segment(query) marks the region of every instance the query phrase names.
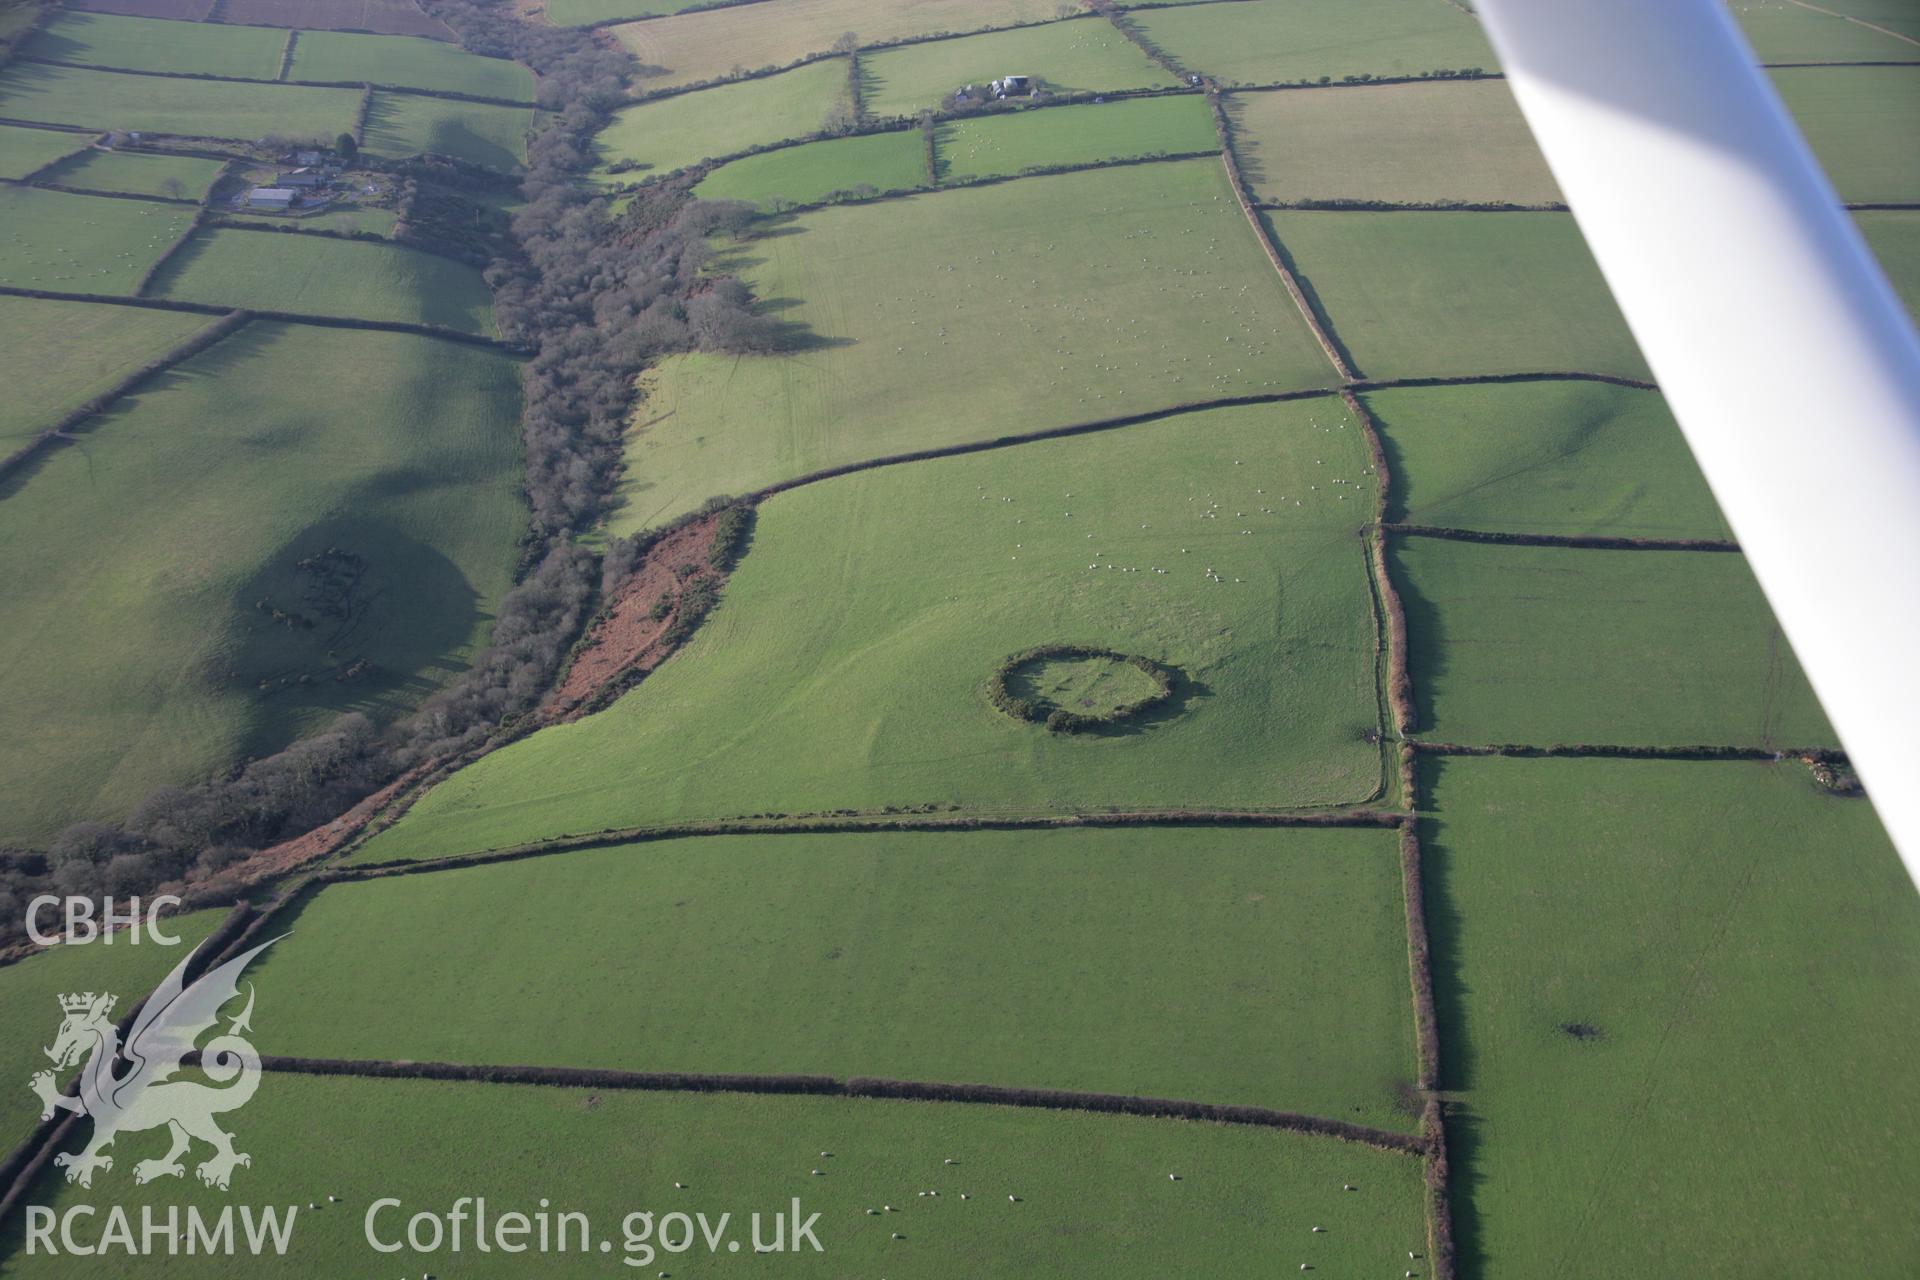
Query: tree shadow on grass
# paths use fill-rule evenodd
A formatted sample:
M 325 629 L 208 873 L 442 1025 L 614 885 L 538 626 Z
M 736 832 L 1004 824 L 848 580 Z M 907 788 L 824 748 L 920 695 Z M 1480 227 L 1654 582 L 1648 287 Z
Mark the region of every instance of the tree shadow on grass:
M 1437 728 L 1444 729 L 1437 711 L 1436 684 L 1448 672 L 1447 635 L 1442 611 L 1420 591 L 1405 566 L 1401 551 L 1405 542 L 1404 537 L 1388 535 L 1385 556 L 1390 580 L 1401 602 L 1408 636 L 1408 673 L 1411 684 L 1418 730 L 1431 734 Z

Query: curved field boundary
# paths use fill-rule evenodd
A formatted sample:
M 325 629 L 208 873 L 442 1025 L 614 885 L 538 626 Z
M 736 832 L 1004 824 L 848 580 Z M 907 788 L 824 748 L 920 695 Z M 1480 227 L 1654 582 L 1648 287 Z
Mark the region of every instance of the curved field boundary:
M 1269 1127 L 1346 1140 L 1401 1154 L 1424 1156 L 1430 1147 L 1427 1138 L 1307 1115 L 1257 1107 L 1149 1097 L 941 1082 L 902 1081 L 868 1077 L 839 1078 L 813 1075 L 745 1075 L 637 1072 L 616 1070 L 528 1066 L 488 1066 L 383 1060 L 349 1060 L 262 1056 L 262 1069 L 293 1074 L 348 1076 L 379 1079 L 411 1079 L 645 1091 L 753 1093 L 918 1101 L 1081 1111 Z
M 295 324 L 406 333 L 487 348 L 515 356 L 524 355 L 522 351 L 496 338 L 435 325 L 396 321 L 384 321 L 322 314 L 247 309 L 253 318 Z M 236 309 L 232 306 L 137 296 L 105 295 L 34 289 L 0 284 L 0 295 L 107 305 L 135 306 L 223 317 Z
M 162 71 L 101 64 L 84 63 L 33 56 L 22 55 L 19 61 L 51 66 L 101 71 L 141 77 L 209 81 L 264 85 L 359 89 L 369 86 L 366 81 L 317 81 L 230 76 L 211 73 Z M 532 101 L 398 85 L 372 84 L 371 88 L 382 92 L 518 108 L 533 109 Z
M 1380 525 L 1384 532 L 1400 536 L 1411 536 L 1476 543 L 1606 550 L 1682 551 L 1740 553 L 1738 542 L 1706 539 L 1667 539 L 1596 535 L 1560 535 L 1508 532 L 1495 532 L 1388 522 Z
M 16 472 L 57 442 L 69 442 L 74 431 L 150 380 L 213 346 L 246 324 L 254 316 L 243 310 L 231 310 L 219 320 L 205 327 L 177 346 L 136 369 L 111 387 L 65 415 L 51 427 L 34 437 L 25 445 L 0 460 L 0 484 Z M 0 500 L 4 500 L 5 490 L 0 488 Z
M 1410 820 L 1408 813 L 1363 809 L 1318 813 L 1182 810 L 1030 817 L 875 815 L 831 815 L 815 819 L 728 820 L 706 823 L 612 830 L 496 849 L 422 859 L 333 866 L 314 873 L 315 885 L 419 874 L 626 845 L 711 836 L 750 835 L 865 834 L 901 832 L 971 832 L 987 830 L 1047 830 L 1081 828 L 1190 827 L 1341 828 L 1392 829 Z

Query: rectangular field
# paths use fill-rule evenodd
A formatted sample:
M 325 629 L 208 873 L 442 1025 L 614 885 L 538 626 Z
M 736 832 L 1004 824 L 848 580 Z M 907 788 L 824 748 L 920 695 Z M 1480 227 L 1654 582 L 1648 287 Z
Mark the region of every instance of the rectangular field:
M 1415 1072 L 1397 832 L 1218 829 L 932 832 L 691 838 L 327 888 L 291 922 L 296 932 L 257 969 L 262 999 L 290 1012 L 281 1040 L 293 1055 L 945 1080 L 1262 1105 L 1409 1132 L 1417 1118 L 1399 1099 Z M 371 1012 L 358 993 L 400 972 L 409 977 Z M 603 976 L 591 1003 L 570 998 L 582 971 Z M 543 942 L 523 947 L 504 941 L 521 926 Z
M 1920 324 L 1920 211 L 1862 211 L 1854 215 L 1856 221 L 1886 276 L 1916 322 Z
M 1143 808 L 1327 806 L 1367 801 L 1380 789 L 1374 622 L 1358 529 L 1371 513 L 1366 452 L 1337 399 L 1205 411 L 1101 433 L 860 472 L 780 494 L 761 505 L 752 551 L 730 579 L 723 602 L 684 649 L 608 711 L 534 734 L 450 777 L 365 850 L 369 860 L 454 853 L 608 828 L 746 815 L 922 805 L 990 813 L 1051 813 Z M 986 681 L 1008 654 L 1071 638 L 1177 667 L 1174 700 L 1139 720 L 1102 733 L 1060 734 L 1007 716 L 987 699 Z
M 1127 99 L 1100 105 L 1078 105 L 957 120 L 939 126 L 936 133 L 936 155 L 942 180 L 1016 175 L 1024 170 L 1160 155 L 1219 150 L 1220 142 L 1207 101 L 1197 94 L 1163 97 Z
M 224 166 L 219 161 L 190 156 L 111 151 L 89 148 L 75 155 L 41 175 L 40 181 L 84 189 L 194 200 L 204 198 Z
M 1674 539 L 1728 539 L 1732 536 L 1672 416 L 1658 393 L 1585 381 L 1381 390 L 1363 397 L 1380 425 L 1392 477 L 1388 518 L 1396 521 L 1504 533 L 1617 536 Z
M 199 780 L 356 710 L 383 719 L 411 706 L 458 671 L 488 628 L 490 610 L 509 584 L 524 514 L 520 495 L 519 370 L 510 359 L 468 347 L 414 336 L 255 322 L 89 423 L 76 446 L 56 449 L 7 480 L 0 503 L 0 591 L 9 604 L 0 614 L 0 739 L 35 743 L 35 750 L 5 755 L 1 843 L 32 848 L 72 821 L 117 819 L 156 786 Z
M 1319 200 L 1541 204 L 1560 200 L 1560 193 L 1505 82 L 1482 80 L 1240 93 L 1225 99 L 1243 175 L 1259 201 L 1278 203 Z
M 623 20 L 649 18 L 715 6 L 725 0 L 549 0 L 546 6 L 546 20 L 557 26 L 569 27 L 594 25 Z
M 429 16 L 412 0 L 223 0 L 218 11 L 222 22 L 299 28 L 304 31 L 327 29 L 407 36 L 422 36 L 452 41 L 455 34 L 439 20 Z
M 1171 1274 L 1245 1276 L 1308 1257 L 1330 1275 L 1401 1275 L 1408 1250 L 1426 1253 L 1420 1162 L 1404 1155 L 1285 1131 L 1035 1109 L 835 1098 L 628 1092 L 397 1080 L 334 1079 L 272 1074 L 232 1126 L 255 1161 L 235 1174 L 231 1193 L 206 1188 L 191 1174 L 138 1186 L 116 1166 L 112 1192 L 137 1224 L 145 1205 L 164 1223 L 167 1205 L 193 1204 L 209 1219 L 234 1202 L 298 1207 L 284 1274 L 323 1277 L 386 1273 L 491 1278 L 761 1274 L 815 1279 L 881 1275 L 967 1280 L 983 1275 L 1092 1280 L 1157 1280 Z M 475 1251 L 470 1227 L 462 1253 L 407 1251 L 406 1220 L 417 1211 L 444 1213 L 462 1196 L 485 1196 L 490 1212 L 581 1212 L 607 1248 L 549 1250 L 530 1271 L 527 1255 Z M 751 1214 L 760 1213 L 765 1234 L 798 1197 L 820 1245 L 760 1258 L 748 1253 Z M 15 1214 L 0 1245 L 22 1278 L 98 1275 L 98 1258 L 24 1256 Z M 247 1274 L 252 1261 L 184 1256 L 163 1259 L 167 1276 L 224 1280 Z M 667 1252 L 661 1234 L 680 1249 L 676 1211 L 720 1222 L 717 1251 Z M 31 1200 L 62 1211 L 88 1194 L 54 1179 L 36 1186 Z M 404 1251 L 378 1255 L 367 1245 L 365 1215 L 381 1196 L 401 1201 L 374 1218 L 375 1237 Z M 151 1132 L 121 1139 L 130 1164 L 158 1139 Z M 750 1262 L 728 1266 L 727 1236 Z M 148 1275 L 138 1259 L 119 1274 Z
M 267 310 L 437 325 L 487 335 L 495 333 L 491 295 L 477 269 L 440 256 L 405 247 L 315 236 L 274 235 L 235 228 L 202 232 L 161 270 L 151 289 L 154 296 Z
M 669 172 L 741 151 L 815 133 L 827 127 L 830 117 L 852 121 L 846 60 L 827 59 L 780 74 L 668 97 L 622 109 L 594 140 L 603 167 L 599 175 L 624 180 Z M 608 175 L 604 166 L 624 162 L 631 166 L 620 174 Z
M 1297 271 L 1364 375 L 1376 378 L 1577 371 L 1648 379 L 1649 372 L 1570 214 L 1551 213 L 1274 211 L 1264 215 Z
M 647 376 L 630 444 L 627 529 L 656 524 L 721 493 L 740 493 L 836 464 L 1247 394 L 1327 386 L 1335 377 L 1234 203 L 1220 161 L 1205 159 L 1067 174 L 810 212 L 721 258 L 788 327 L 787 355 L 671 357 Z
M 1173 86 L 1180 82 L 1102 18 L 1094 16 L 1078 20 L 908 45 L 863 55 L 863 95 L 869 112 L 878 117 L 906 115 L 937 107 L 943 98 L 969 84 L 982 84 L 1010 73 L 1030 75 L 1051 94 L 1098 93 Z
M 0 71 L 0 116 L 101 129 L 115 128 L 209 138 L 256 139 L 270 132 L 301 138 L 334 137 L 353 128 L 361 93 L 356 90 L 132 75 L 81 68 L 18 62 Z
M 319 81 L 363 81 L 381 85 L 456 92 L 528 103 L 534 99 L 534 77 L 529 68 L 503 58 L 480 57 L 439 41 L 411 37 L 365 35 L 320 31 L 301 33 L 287 79 Z
M 29 50 L 33 56 L 59 61 L 130 70 L 215 75 L 262 80 L 276 79 L 287 34 L 268 29 L 76 12 L 58 15 L 34 40 Z
M 52 162 L 89 146 L 96 136 L 89 133 L 0 125 L 0 178 L 21 179 Z
M 743 158 L 718 168 L 695 188 L 697 198 L 715 200 L 743 200 L 765 206 L 816 202 L 838 193 L 855 193 L 864 188 L 887 191 L 928 186 L 924 137 L 917 128 L 802 144 Z
M 1044 0 L 919 0 L 908 6 L 889 0 L 780 0 L 769 4 L 736 6 L 682 14 L 611 28 L 641 65 L 638 82 L 642 89 L 660 89 L 789 64 L 811 55 L 826 53 L 849 31 L 864 44 L 924 35 L 971 32 L 1054 18 L 1058 5 Z
M 1773 81 L 1842 199 L 1853 202 L 1920 202 L 1920 131 L 1913 126 L 1920 117 L 1920 66 L 1910 67 L 1832 67 L 1779 69 L 1772 73 Z
M 8 391 L 0 400 L 0 455 L 8 454 L 92 397 L 106 391 L 137 368 L 168 351 L 211 322 L 209 317 L 150 309 L 0 296 L 0 380 Z
M 1920 49 L 1886 30 L 1874 30 L 1841 15 L 1847 4 L 1820 0 L 1821 12 L 1792 0 L 1732 0 L 1729 6 L 1762 63 L 1912 60 Z M 1887 7 L 1904 7 L 1911 22 L 1911 6 L 1904 0 L 1891 0 Z
M 441 154 L 509 173 L 526 162 L 526 134 L 532 126 L 535 113 L 530 109 L 381 91 L 374 93 L 367 116 L 363 149 L 372 154 L 399 158 L 424 153 Z
M 62 292 L 130 294 L 148 267 L 190 224 L 194 212 L 185 206 L 73 194 L 19 186 L 0 186 L 0 226 L 6 230 L 0 241 L 0 284 Z
M 1228 84 L 1306 83 L 1355 75 L 1408 76 L 1443 70 L 1496 69 L 1495 57 L 1474 16 L 1444 0 L 1345 0 L 1333 5 L 1321 0 L 1250 0 L 1244 3 L 1197 4 L 1135 12 L 1128 19 L 1155 46 L 1173 58 L 1185 71 L 1206 75 Z
M 200 21 L 206 19 L 217 0 L 69 0 L 68 8 L 75 10 L 145 17 Z
M 1920 1167 L 1895 1137 L 1920 1125 L 1920 903 L 1867 802 L 1822 795 L 1799 764 L 1447 759 L 1433 767 L 1424 843 L 1449 1097 L 1455 1228 L 1463 1258 L 1499 1258 L 1501 1273 L 1575 1277 L 1809 1275 L 1905 1277 L 1920 1253 L 1908 1207 L 1920 1193 Z
M 1833 746 L 1837 740 L 1742 556 L 1726 553 L 1600 550 L 1476 544 L 1415 537 L 1395 539 L 1391 554 L 1412 637 L 1411 672 L 1424 735 L 1443 742 L 1778 747 Z

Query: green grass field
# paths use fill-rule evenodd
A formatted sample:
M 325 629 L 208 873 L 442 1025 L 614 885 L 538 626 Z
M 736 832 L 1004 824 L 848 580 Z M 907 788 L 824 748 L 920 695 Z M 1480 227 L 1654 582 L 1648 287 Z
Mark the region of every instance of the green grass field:
M 594 141 L 604 165 L 628 160 L 638 167 L 621 174 L 601 176 L 623 181 L 676 170 L 710 159 L 820 131 L 834 112 L 850 112 L 846 62 L 841 59 L 829 59 L 776 75 L 643 103 L 620 111 Z
M 775 357 L 675 356 L 648 374 L 628 451 L 627 508 L 616 523 L 623 530 L 656 524 L 721 493 L 739 493 L 834 464 L 1244 394 L 1329 385 L 1334 376 L 1234 203 L 1220 162 L 1206 159 L 1053 176 L 803 214 L 721 260 L 747 277 L 766 306 L 794 326 L 796 351 Z
M 534 99 L 534 76 L 527 67 L 501 58 L 480 57 L 440 41 L 414 37 L 371 35 L 309 30 L 299 36 L 288 80 L 359 81 L 383 85 L 456 92 L 529 103 Z
M 763 504 L 751 551 L 730 581 L 722 604 L 682 652 L 607 712 L 528 737 L 451 777 L 364 851 L 369 859 L 446 854 L 610 827 L 761 813 L 936 804 L 983 812 L 1201 806 L 1291 807 L 1365 801 L 1379 788 L 1373 622 L 1358 528 L 1371 513 L 1364 447 L 1335 400 L 1203 412 L 1101 434 L 863 472 L 780 495 Z M 1056 641 L 1099 645 L 1176 665 L 1185 679 L 1169 707 L 1113 732 L 1063 736 L 1005 716 L 987 701 L 983 685 L 1006 654 Z
M 1364 375 L 1377 378 L 1554 371 L 1590 372 L 1649 378 L 1649 372 L 1571 216 L 1557 213 L 1365 212 L 1275 211 L 1267 221 Z
M 0 401 L 0 455 L 8 454 L 94 395 L 101 394 L 139 366 L 159 356 L 209 323 L 209 317 L 156 310 L 0 296 L 0 378 L 8 392 Z
M 1453 201 L 1534 204 L 1558 201 L 1561 195 L 1504 81 L 1458 81 L 1309 91 L 1292 90 L 1235 94 L 1225 100 L 1244 177 L 1260 201 L 1346 200 L 1401 202 Z
M 1789 0 L 1733 0 L 1729 5 L 1760 61 L 1768 63 L 1797 62 L 1911 60 L 1920 54 L 1920 48 L 1883 31 L 1876 31 L 1840 16 L 1848 7 L 1861 8 L 1854 0 L 1838 3 L 1819 0 L 1819 7 L 1833 12 L 1820 12 Z M 1905 0 L 1882 0 L 1890 8 L 1903 8 L 1910 23 L 1913 12 Z M 1887 13 L 1872 18 L 1883 26 L 1887 25 Z
M 936 154 L 943 181 L 1011 175 L 1036 167 L 1083 164 L 1153 155 L 1218 150 L 1220 144 L 1209 107 L 1199 94 L 1168 97 L 1129 99 L 1098 105 L 1078 105 L 960 120 L 940 125 L 936 133 Z
M 710 7 L 723 0 L 549 0 L 546 6 L 546 20 L 558 26 L 582 26 L 622 19 L 649 18 Z
M 19 179 L 61 158 L 87 147 L 93 140 L 93 135 L 63 131 L 0 125 L 0 178 Z
M 1658 393 L 1584 381 L 1384 390 L 1363 397 L 1380 425 L 1392 477 L 1388 518 L 1420 524 L 1515 533 L 1721 539 L 1732 537 L 1679 430 Z
M 1835 738 L 1742 556 L 1723 553 L 1597 550 L 1472 544 L 1404 537 L 1394 542 L 1392 557 L 1411 633 L 1411 671 L 1424 737 L 1475 743 L 1780 746 L 1832 746 Z
M 864 96 L 868 110 L 876 116 L 908 115 L 938 106 L 943 98 L 968 84 L 982 84 L 1007 74 L 1035 76 L 1051 93 L 1087 92 L 1100 93 L 1171 86 L 1180 83 L 1110 24 L 1097 17 L 880 50 L 863 57 Z
M 91 1194 L 130 1206 L 196 1203 L 210 1215 L 233 1202 L 299 1206 L 286 1266 L 299 1275 L 409 1274 L 489 1277 L 646 1275 L 719 1276 L 772 1268 L 780 1276 L 908 1275 L 957 1280 L 983 1275 L 1148 1280 L 1172 1274 L 1250 1275 L 1284 1258 L 1288 1272 L 1310 1257 L 1323 1274 L 1401 1275 L 1408 1250 L 1426 1252 L 1419 1161 L 1363 1146 L 1274 1130 L 1002 1107 L 826 1098 L 638 1093 L 271 1075 L 232 1125 L 255 1164 L 237 1173 L 230 1194 L 205 1189 L 192 1176 L 137 1187 L 118 1167 Z M 417 1210 L 444 1213 L 459 1196 L 485 1195 L 490 1211 L 581 1211 L 611 1253 L 547 1252 L 532 1273 L 523 1254 L 465 1252 L 375 1254 L 365 1242 L 363 1218 L 373 1199 L 397 1196 L 407 1207 L 376 1219 L 383 1242 Z M 628 1251 L 623 1220 L 632 1212 L 732 1215 L 727 1230 L 750 1259 L 750 1215 L 786 1213 L 798 1196 L 822 1248 L 741 1263 L 727 1254 Z M 253 1273 L 260 1263 L 230 1258 L 127 1259 L 116 1257 L 116 1275 L 230 1278 Z M 99 1258 L 24 1256 L 16 1214 L 0 1242 L 21 1277 L 98 1274 Z M 48 1181 L 31 1198 L 62 1210 L 89 1193 Z M 145 1157 L 156 1135 L 139 1134 L 120 1143 Z M 319 1116 L 327 1117 L 328 1142 L 311 1140 Z M 277 1011 L 261 1005 L 262 1040 Z
M 811 55 L 827 52 L 849 31 L 863 43 L 942 33 L 965 33 L 1054 18 L 1059 4 L 1045 0 L 918 0 L 907 6 L 892 0 L 781 0 L 768 6 L 745 5 L 682 14 L 611 29 L 641 65 L 638 85 L 644 89 L 666 88 L 769 67 L 784 66 Z
M 69 12 L 58 15 L 30 46 L 32 55 L 58 61 L 142 71 L 206 74 L 264 80 L 277 78 L 287 33 L 266 28 L 164 20 L 95 13 Z
M 223 220 L 243 224 L 278 228 L 293 225 L 298 227 L 347 231 L 365 231 L 390 238 L 397 225 L 397 212 L 385 207 L 337 204 L 324 212 L 300 215 L 291 219 L 286 215 L 272 214 L 222 213 Z
M 274 235 L 236 229 L 202 232 L 161 270 L 153 284 L 153 296 L 277 311 L 429 324 L 489 335 L 495 332 L 490 294 L 478 270 L 443 257 L 408 248 L 314 236 Z
M 112 294 L 130 293 L 146 269 L 189 225 L 193 211 L 183 206 L 71 194 L 17 186 L 0 187 L 0 283 L 55 291 Z
M 192 156 L 162 155 L 87 149 L 67 159 L 45 173 L 40 180 L 76 188 L 195 200 L 202 199 L 222 170 L 221 162 Z
M 178 947 L 163 946 L 143 936 L 136 944 L 128 933 L 115 934 L 115 941 L 56 947 L 0 969 L 0 1072 L 12 1087 L 0 1090 L 0 1145 L 9 1149 L 26 1138 L 39 1119 L 41 1103 L 26 1083 L 35 1072 L 51 1067 L 42 1050 L 53 1042 L 63 1017 L 57 998 L 64 994 L 83 991 L 110 992 L 120 997 L 117 1013 L 124 1014 L 149 993 L 180 960 L 224 919 L 226 912 L 217 909 L 164 917 L 161 928 L 181 940 Z M 62 928 L 58 906 L 42 912 L 40 927 L 56 932 Z M 128 906 L 122 901 L 116 908 L 124 913 Z M 61 1073 L 62 1084 L 72 1074 Z M 22 917 L 27 904 L 19 903 Z
M 191 137 L 255 139 L 269 133 L 302 138 L 332 138 L 352 127 L 361 93 L 355 89 L 258 84 L 120 74 L 81 68 L 17 62 L 0 71 L 0 115 L 15 119 L 84 126 L 174 133 Z
M 746 835 L 687 839 L 327 888 L 289 924 L 296 932 L 259 966 L 261 1001 L 287 1011 L 279 1040 L 294 1055 L 591 1066 L 638 1070 L 817 1074 L 973 1082 L 1262 1105 L 1410 1132 L 1418 1118 L 1399 1101 L 1415 1072 L 1397 836 L 1391 831 L 1199 830 Z M 370 1011 L 363 994 L 399 972 L 409 977 Z M 597 1000 L 578 1001 L 580 973 L 600 975 Z
M 1447 1089 L 1460 1100 L 1449 1125 L 1462 1274 L 1584 1277 L 1805 1275 L 1908 1276 L 1920 1254 L 1906 1206 L 1920 1193 L 1920 1169 L 1897 1137 L 1920 1124 L 1915 1027 L 1920 1023 L 1920 904 L 1866 801 L 1823 796 L 1798 764 L 1449 759 L 1435 765 L 1425 842 Z M 1576 1039 L 1567 1024 L 1598 1033 Z
M 1920 66 L 1912 67 L 1834 67 L 1781 69 L 1771 73 L 1775 84 L 1843 200 L 1866 203 L 1920 201 L 1920 138 L 1911 123 L 1920 117 Z M 1911 51 L 1920 58 L 1920 47 Z
M 767 205 L 777 202 L 810 203 L 864 186 L 883 191 L 928 186 L 924 140 L 919 129 L 910 129 L 803 144 L 750 156 L 720 167 L 695 188 L 696 197 L 715 200 L 732 199 Z
M 1337 5 L 1318 0 L 1251 0 L 1247 3 L 1203 4 L 1137 12 L 1129 18 L 1150 42 L 1175 59 L 1185 70 L 1210 76 L 1225 83 L 1267 84 L 1339 79 L 1347 75 L 1404 76 L 1439 70 L 1494 69 L 1497 62 L 1474 17 L 1444 0 L 1343 0 Z
M 519 369 L 508 359 L 461 345 L 403 335 L 256 323 L 168 374 L 88 426 L 78 443 L 9 478 L 0 505 L 0 593 L 0 649 L 14 656 L 0 675 L 0 736 L 36 747 L 6 756 L 3 844 L 37 845 L 70 821 L 119 817 L 156 785 L 197 780 L 354 709 L 382 717 L 414 704 L 458 669 L 487 631 L 489 610 L 509 584 L 524 515 L 520 497 Z M 297 563 L 334 547 L 356 558 L 327 580 Z M 353 680 L 344 671 L 361 658 L 372 664 Z
M 532 109 L 450 100 L 411 94 L 376 92 L 369 109 L 363 150 L 371 154 L 398 157 L 427 153 L 442 154 L 501 171 L 512 171 L 526 161 L 526 134 L 535 121 Z
M 1920 322 L 1920 211 L 1863 211 L 1854 215 L 1857 223 L 1885 273 L 1913 317 Z
M 1900 34 L 1915 42 L 1920 42 L 1920 13 L 1916 13 L 1909 0 L 1833 0 L 1822 6 Z

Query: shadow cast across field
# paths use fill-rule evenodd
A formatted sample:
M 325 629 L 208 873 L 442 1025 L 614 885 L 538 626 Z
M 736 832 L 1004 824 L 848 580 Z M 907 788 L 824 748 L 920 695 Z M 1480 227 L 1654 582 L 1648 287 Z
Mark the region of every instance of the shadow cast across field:
M 1398 553 L 1400 537 L 1388 537 L 1385 559 L 1391 583 L 1399 597 L 1405 618 L 1410 650 L 1407 658 L 1412 687 L 1417 728 L 1429 732 L 1437 726 L 1435 682 L 1448 671 L 1448 640 L 1442 616 L 1438 608 L 1420 592 L 1401 562 Z

